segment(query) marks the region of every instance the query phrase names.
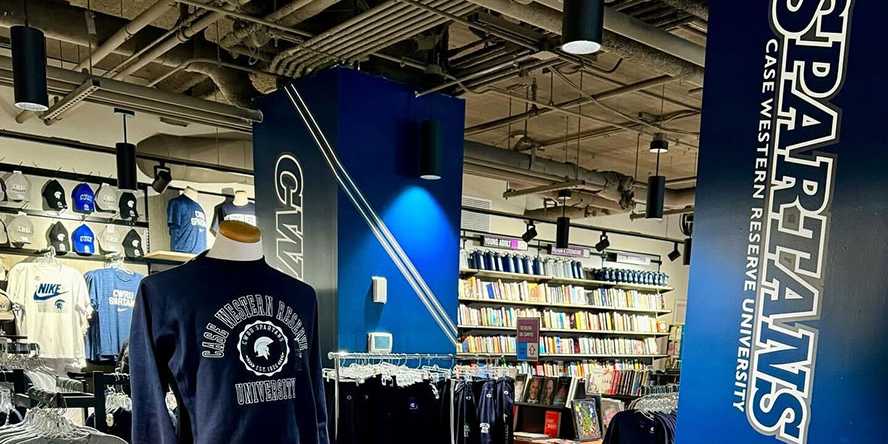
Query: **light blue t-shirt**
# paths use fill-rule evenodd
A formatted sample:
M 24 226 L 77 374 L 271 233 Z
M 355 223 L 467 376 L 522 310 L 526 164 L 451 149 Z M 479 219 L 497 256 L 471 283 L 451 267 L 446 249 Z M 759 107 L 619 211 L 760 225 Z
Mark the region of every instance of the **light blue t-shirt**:
M 170 200 L 167 208 L 168 222 L 170 233 L 171 251 L 197 254 L 206 250 L 207 238 L 206 234 L 207 228 L 207 218 L 202 207 L 192 199 L 183 194 Z
M 86 342 L 86 358 L 92 360 L 105 360 L 116 359 L 120 351 L 121 345 L 128 340 L 130 331 L 134 303 L 143 275 L 125 270 L 111 267 L 88 272 L 84 274 L 92 305 L 96 313 L 91 320 Z

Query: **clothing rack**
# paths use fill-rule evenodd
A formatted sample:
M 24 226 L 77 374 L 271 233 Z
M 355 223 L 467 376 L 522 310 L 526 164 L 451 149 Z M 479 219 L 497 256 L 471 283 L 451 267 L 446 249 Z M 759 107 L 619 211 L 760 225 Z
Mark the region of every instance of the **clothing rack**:
M 339 400 L 340 390 L 339 385 L 341 374 L 340 372 L 342 361 L 347 360 L 386 361 L 404 361 L 405 363 L 409 361 L 438 360 L 449 360 L 452 366 L 455 361 L 454 355 L 450 354 L 427 354 L 405 353 L 372 353 L 350 352 L 328 352 L 328 359 L 332 360 L 334 365 L 335 378 L 334 383 L 334 437 L 338 438 L 339 434 L 338 426 L 339 410 Z
M 107 423 L 106 404 L 106 388 L 110 386 L 116 386 L 123 385 L 128 391 L 130 382 L 130 378 L 128 374 L 120 373 L 106 373 L 97 371 L 92 373 L 92 387 L 95 403 L 94 407 L 95 417 L 95 428 L 102 432 L 108 432 L 109 428 Z

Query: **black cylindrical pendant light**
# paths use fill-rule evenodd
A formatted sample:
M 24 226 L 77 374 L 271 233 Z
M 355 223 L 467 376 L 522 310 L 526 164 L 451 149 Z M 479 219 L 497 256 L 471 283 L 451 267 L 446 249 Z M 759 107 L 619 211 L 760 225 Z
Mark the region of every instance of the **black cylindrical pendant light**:
M 37 112 L 47 111 L 49 103 L 48 99 L 46 73 L 46 51 L 44 33 L 32 26 L 12 26 L 10 31 L 13 66 L 15 107 L 25 110 Z
M 127 119 L 134 116 L 134 112 L 127 110 L 115 108 L 114 113 L 122 115 L 123 124 L 123 142 L 116 143 L 116 152 L 117 174 L 118 188 L 122 190 L 138 190 L 136 166 L 136 147 L 127 141 Z
M 563 0 L 562 49 L 566 53 L 582 55 L 594 53 L 600 51 L 603 38 L 604 6 L 604 0 Z
M 692 242 L 692 238 L 689 237 L 684 240 L 683 264 L 687 266 L 691 264 Z
M 124 142 L 116 143 L 116 151 L 118 188 L 122 190 L 137 190 L 136 158 L 136 148 L 134 144 Z
M 421 135 L 419 151 L 419 175 L 422 179 L 429 180 L 438 180 L 442 178 L 443 133 L 439 122 L 435 120 L 424 120 L 421 125 Z
M 666 185 L 666 177 L 657 175 L 658 176 L 649 176 L 646 205 L 646 219 L 662 219 L 664 214 L 664 205 Z
M 570 218 L 563 216 L 557 219 L 556 244 L 556 248 L 568 248 L 569 244 L 570 222 Z

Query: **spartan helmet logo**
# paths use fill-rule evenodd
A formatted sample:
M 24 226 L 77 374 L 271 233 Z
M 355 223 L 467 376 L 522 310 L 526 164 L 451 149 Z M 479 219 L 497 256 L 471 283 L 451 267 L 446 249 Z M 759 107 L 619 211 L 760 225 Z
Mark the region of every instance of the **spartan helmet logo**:
M 267 360 L 270 358 L 270 354 L 269 345 L 274 342 L 271 338 L 267 337 L 260 337 L 255 341 L 254 346 L 254 352 L 256 356 L 261 357 Z
M 240 361 L 244 364 L 245 369 L 258 376 L 271 376 L 282 371 L 289 360 L 290 351 L 289 340 L 283 329 L 271 321 L 259 320 L 244 326 L 238 337 L 238 349 Z

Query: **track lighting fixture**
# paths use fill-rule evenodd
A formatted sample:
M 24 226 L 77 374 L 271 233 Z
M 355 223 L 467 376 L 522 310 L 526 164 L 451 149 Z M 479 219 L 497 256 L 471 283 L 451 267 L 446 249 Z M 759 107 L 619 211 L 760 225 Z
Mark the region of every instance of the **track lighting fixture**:
M 564 0 L 563 5 L 562 34 L 562 50 L 568 54 L 584 55 L 593 54 L 602 48 L 604 16 L 604 0 Z
M 537 237 L 538 233 L 536 229 L 534 221 L 527 221 L 527 228 L 525 232 L 522 236 L 522 240 L 526 242 L 530 242 L 532 240 Z
M 439 122 L 435 120 L 426 120 L 421 123 L 421 134 L 419 160 L 419 177 L 425 180 L 440 180 L 442 177 L 442 163 L 441 158 L 443 150 L 443 136 Z
M 689 266 L 691 264 L 692 242 L 692 238 L 689 237 L 685 239 L 684 244 L 683 265 Z
M 667 255 L 668 259 L 673 262 L 681 256 L 681 254 L 678 249 L 678 243 L 674 243 L 674 249 Z
M 163 193 L 166 189 L 172 180 L 171 169 L 164 164 L 165 163 L 160 163 L 154 167 L 154 179 L 151 186 L 158 193 Z
M 10 38 L 13 63 L 13 79 L 15 106 L 20 109 L 28 111 L 39 112 L 47 111 L 49 102 L 47 90 L 46 67 L 47 61 L 45 39 L 43 32 L 36 28 L 29 26 L 27 5 L 30 0 L 24 0 L 25 26 L 18 25 L 10 28 Z
M 118 188 L 122 190 L 136 190 L 138 186 L 136 168 L 136 146 L 127 142 L 127 119 L 134 116 L 134 112 L 118 108 L 114 108 L 114 113 L 121 115 L 123 123 L 123 137 L 124 141 L 116 144 L 117 178 L 118 184 Z
M 595 248 L 598 252 L 602 252 L 610 246 L 610 242 L 606 232 L 602 232 L 602 234 L 598 243 L 596 243 Z

